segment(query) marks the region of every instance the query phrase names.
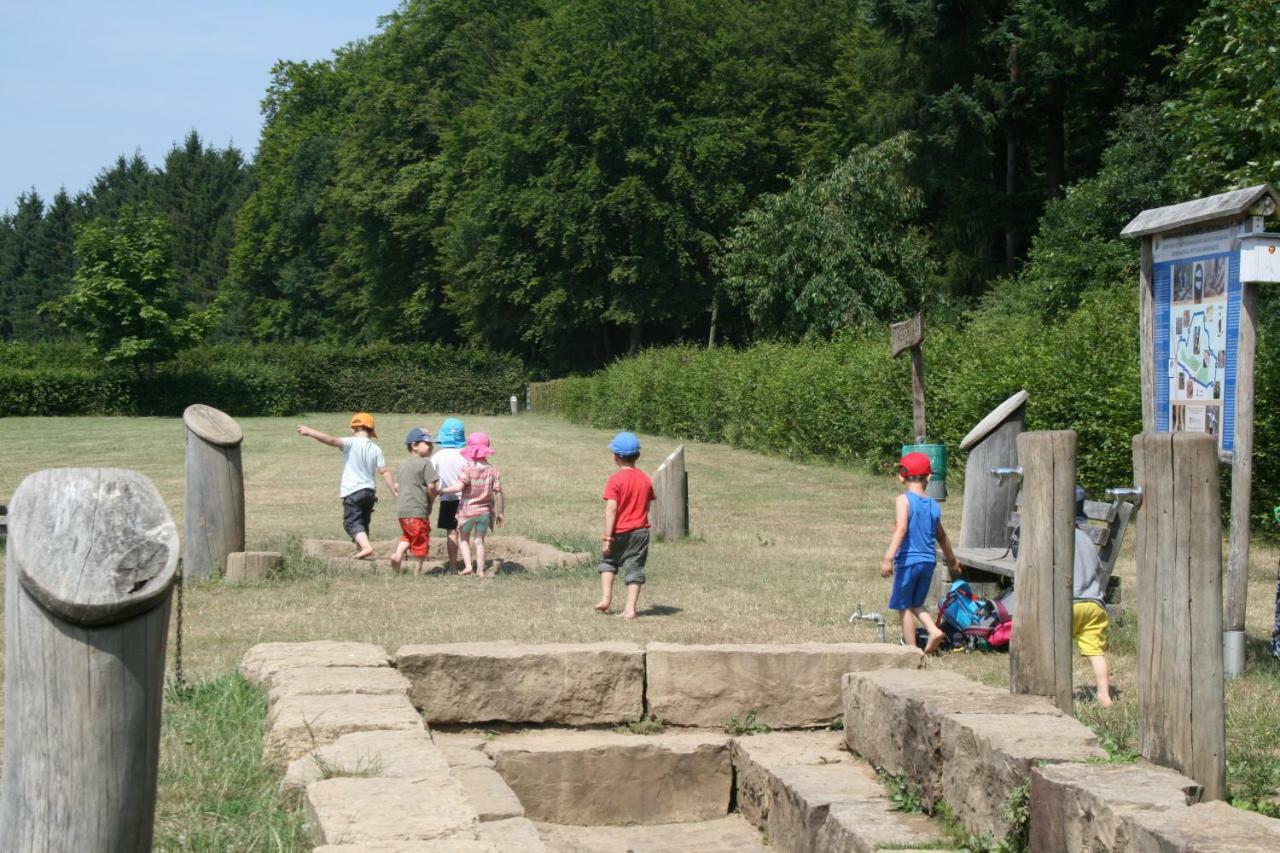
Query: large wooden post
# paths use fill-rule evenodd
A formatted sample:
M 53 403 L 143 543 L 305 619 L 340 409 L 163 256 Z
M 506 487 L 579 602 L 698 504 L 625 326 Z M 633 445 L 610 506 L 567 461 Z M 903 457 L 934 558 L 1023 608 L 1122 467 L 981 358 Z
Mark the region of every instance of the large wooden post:
M 924 337 L 924 325 L 922 313 L 917 313 L 912 319 L 891 325 L 891 356 L 895 358 L 905 351 L 910 351 L 912 374 L 913 438 L 916 443 L 923 443 L 926 438 L 924 375 L 922 344 Z
M 651 532 L 655 539 L 667 540 L 689 536 L 688 485 L 684 445 L 679 445 L 660 465 L 653 478 L 653 486 L 656 497 L 651 514 Z
M 113 853 L 150 851 L 154 818 L 165 651 L 172 585 L 179 555 L 176 527 L 151 481 L 138 472 L 115 469 L 51 469 L 28 475 L 13 495 L 5 590 L 5 721 L 0 833 L 5 850 Z
M 1242 285 L 1236 365 L 1236 420 L 1232 461 L 1228 566 L 1226 582 L 1226 602 L 1224 632 L 1224 661 L 1226 678 L 1234 678 L 1243 674 L 1245 655 L 1245 624 L 1247 604 L 1252 465 L 1254 407 L 1254 365 L 1256 349 L 1256 328 L 1258 308 L 1258 284 L 1245 281 Z
M 1020 519 L 1021 528 L 1016 577 L 1017 591 L 1010 648 L 1011 692 L 1048 696 L 1065 712 L 1073 713 L 1071 660 L 1073 569 L 1075 542 L 1075 500 L 1077 437 L 1075 431 L 1045 431 L 1024 433 L 1017 438 L 1018 456 L 1022 472 Z
M 186 430 L 186 485 L 184 509 L 183 577 L 199 579 L 206 578 L 224 568 L 228 554 L 245 550 L 245 513 L 243 475 L 240 448 L 244 433 L 234 419 L 219 410 L 199 403 L 185 409 L 183 420 Z
M 1133 438 L 1135 481 L 1143 490 L 1143 508 L 1136 521 L 1139 749 L 1146 759 L 1181 771 L 1203 785 L 1205 799 L 1222 799 L 1225 792 L 1225 739 L 1222 637 L 1222 548 L 1217 443 L 1215 437 L 1200 433 L 1145 433 Z
M 1016 505 L 1018 486 L 1015 481 L 994 479 L 989 473 L 993 468 L 1013 467 L 1018 464 L 1017 437 L 1023 432 L 1028 392 L 1020 390 L 987 415 L 960 443 L 960 449 L 969 453 L 966 461 L 964 502 L 958 545 L 967 548 L 985 548 L 1006 546 L 1009 540 L 1008 520 Z

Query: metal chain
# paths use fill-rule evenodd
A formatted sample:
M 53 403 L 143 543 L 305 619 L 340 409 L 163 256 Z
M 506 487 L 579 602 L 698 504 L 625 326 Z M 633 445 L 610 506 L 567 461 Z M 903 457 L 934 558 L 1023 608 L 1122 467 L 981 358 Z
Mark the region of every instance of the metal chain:
M 174 683 L 177 688 L 182 689 L 187 685 L 183 666 L 183 628 L 184 606 L 184 574 L 180 567 L 177 576 L 177 604 Z

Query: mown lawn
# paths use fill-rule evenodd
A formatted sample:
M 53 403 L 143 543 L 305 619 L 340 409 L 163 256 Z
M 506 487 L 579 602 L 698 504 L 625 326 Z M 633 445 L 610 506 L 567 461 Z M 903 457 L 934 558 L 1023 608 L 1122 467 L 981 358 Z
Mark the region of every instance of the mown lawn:
M 488 582 L 466 577 L 336 573 L 296 555 L 301 537 L 343 538 L 336 488 L 341 456 L 293 432 L 298 421 L 341 435 L 347 415 L 315 414 L 299 419 L 243 418 L 248 547 L 278 549 L 292 555 L 285 576 L 243 588 L 210 582 L 186 588 L 183 667 L 197 685 L 192 693 L 168 695 L 157 844 L 165 849 L 291 849 L 300 843 L 294 818 L 274 811 L 272 780 L 250 775 L 261 710 L 228 675 L 247 648 L 257 642 L 332 638 L 378 643 L 392 652 L 403 644 L 506 639 L 524 641 L 825 642 L 874 639 L 874 627 L 845 621 L 856 604 L 883 611 L 889 588 L 876 571 L 891 528 L 896 481 L 859 470 L 799 464 L 718 445 L 688 443 L 692 538 L 654 547 L 639 619 L 631 623 L 592 612 L 599 586 L 591 567 L 505 576 Z M 490 432 L 507 494 L 508 531 L 577 550 L 599 549 L 602 483 L 612 470 L 607 433 L 536 415 L 467 419 L 468 429 Z M 178 419 L 0 419 L 0 500 L 10 495 L 23 476 L 42 467 L 79 465 L 133 467 L 152 477 L 181 526 L 183 431 Z M 1250 674 L 1228 687 L 1231 776 L 1239 797 L 1260 802 L 1271 794 L 1280 764 L 1280 668 L 1260 648 L 1270 631 L 1278 550 L 1255 543 L 1250 570 Z M 1082 694 L 1077 713 L 1104 733 L 1117 754 L 1134 746 L 1135 634 L 1131 620 L 1113 635 L 1112 664 L 1121 699 L 1105 714 Z M 932 661 L 997 685 L 1008 681 L 1007 656 L 954 653 Z M 380 440 L 394 468 L 404 453 L 400 440 L 412 425 L 436 430 L 442 415 L 379 417 Z M 678 442 L 644 435 L 641 466 L 651 472 Z M 374 518 L 374 539 L 398 536 L 393 503 L 386 494 Z M 1133 605 L 1132 536 L 1118 568 L 1129 607 Z M 943 519 L 957 533 L 961 491 L 954 483 Z M 1076 684 L 1092 685 L 1088 664 L 1076 658 Z

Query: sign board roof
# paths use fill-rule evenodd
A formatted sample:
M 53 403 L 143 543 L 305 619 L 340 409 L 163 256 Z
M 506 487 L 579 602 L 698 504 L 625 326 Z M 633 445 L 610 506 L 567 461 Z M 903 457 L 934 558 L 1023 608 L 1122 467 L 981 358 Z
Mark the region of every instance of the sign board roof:
M 1280 196 L 1268 183 L 1163 207 L 1145 210 L 1133 219 L 1121 232 L 1121 236 L 1133 238 L 1169 231 L 1219 219 L 1242 215 L 1265 198 L 1269 198 L 1274 208 L 1280 207 Z

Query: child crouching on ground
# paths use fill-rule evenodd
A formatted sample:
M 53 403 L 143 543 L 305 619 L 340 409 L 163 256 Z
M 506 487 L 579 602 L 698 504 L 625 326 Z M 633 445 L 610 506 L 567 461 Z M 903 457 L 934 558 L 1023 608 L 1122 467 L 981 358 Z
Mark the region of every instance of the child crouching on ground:
M 417 561 L 415 575 L 420 574 L 430 546 L 430 512 L 437 493 L 438 475 L 430 460 L 433 448 L 433 437 L 421 427 L 414 427 L 405 438 L 409 456 L 400 466 L 397 476 L 399 491 L 397 498 L 397 512 L 401 529 L 403 534 L 390 558 L 393 571 L 400 571 L 407 553 Z
M 924 605 L 936 565 L 936 548 L 941 546 L 946 563 L 954 575 L 958 563 L 942 523 L 940 504 L 925 494 L 925 486 L 931 474 L 931 462 L 927 456 L 917 451 L 903 455 L 898 464 L 898 477 L 907 489 L 896 500 L 894 533 L 881 565 L 881 577 L 894 577 L 888 608 L 900 612 L 903 643 L 914 646 L 916 642 L 916 621 L 928 631 L 928 639 L 924 650 L 926 654 L 934 652 L 945 637 Z
M 617 434 L 610 444 L 614 462 L 618 469 L 607 481 L 603 497 L 605 501 L 604 531 L 601 561 L 597 569 L 601 578 L 602 598 L 595 606 L 596 611 L 607 612 L 611 605 L 613 581 L 620 567 L 623 571 L 628 595 L 621 617 L 634 620 L 641 587 L 646 583 L 645 570 L 649 546 L 648 506 L 655 498 L 650 477 L 634 466 L 640 455 L 640 442 L 633 433 L 624 431 Z
M 466 461 L 455 484 L 440 493 L 459 493 L 461 498 L 457 513 L 458 529 L 461 535 L 459 544 L 464 566 L 462 575 L 472 574 L 472 545 L 475 551 L 475 572 L 478 577 L 485 577 L 485 537 L 492 527 L 500 527 L 504 522 L 504 499 L 499 471 L 485 460 L 494 453 L 485 432 L 476 432 L 467 437 L 467 445 L 460 454 Z
M 372 556 L 373 548 L 368 535 L 374 506 L 377 500 L 375 474 L 382 476 L 393 495 L 398 494 L 398 487 L 387 466 L 382 449 L 371 440 L 377 437 L 374 418 L 369 413 L 361 412 L 352 416 L 349 425 L 352 436 L 340 438 L 333 437 L 303 425 L 296 427 L 299 434 L 342 451 L 343 461 L 339 492 L 344 508 L 343 526 L 358 547 L 355 559 L 366 559 Z

